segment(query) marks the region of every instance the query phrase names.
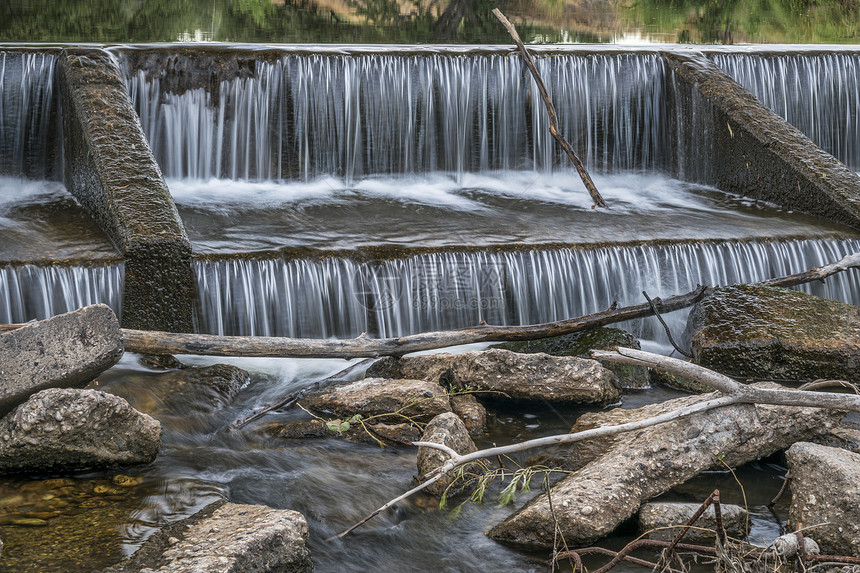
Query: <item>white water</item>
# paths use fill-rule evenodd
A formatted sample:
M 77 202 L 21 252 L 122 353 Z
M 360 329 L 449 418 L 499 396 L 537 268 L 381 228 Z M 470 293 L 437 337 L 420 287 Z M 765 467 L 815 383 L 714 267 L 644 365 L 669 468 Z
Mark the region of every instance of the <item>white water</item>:
M 518 325 L 555 321 L 605 309 L 615 300 L 622 305 L 642 303 L 642 289 L 652 297 L 684 293 L 701 284 L 712 286 L 749 282 L 798 272 L 839 258 L 860 248 L 860 239 L 849 240 L 703 243 L 602 248 L 462 253 L 430 253 L 399 259 L 359 263 L 345 258 L 198 261 L 195 265 L 200 296 L 197 317 L 199 331 L 222 334 L 305 337 L 356 336 L 361 333 L 383 337 L 473 326 L 479 324 Z M 860 303 L 860 283 L 855 271 L 818 284 L 804 286 L 806 291 L 855 304 Z M 660 344 L 667 342 L 656 320 L 627 325 L 638 337 Z M 675 332 L 683 329 L 685 313 L 676 313 L 669 318 Z
M 53 54 L 20 52 L 0 52 L 0 174 L 23 175 L 37 179 L 58 178 L 62 173 L 62 141 L 58 119 L 59 105 L 55 83 L 56 58 Z
M 42 319 L 97 303 L 104 303 L 110 306 L 119 317 L 121 310 L 124 269 L 122 264 L 102 266 L 65 266 L 53 265 L 43 266 L 27 264 L 0 266 L 0 324 L 20 323 L 35 319 Z

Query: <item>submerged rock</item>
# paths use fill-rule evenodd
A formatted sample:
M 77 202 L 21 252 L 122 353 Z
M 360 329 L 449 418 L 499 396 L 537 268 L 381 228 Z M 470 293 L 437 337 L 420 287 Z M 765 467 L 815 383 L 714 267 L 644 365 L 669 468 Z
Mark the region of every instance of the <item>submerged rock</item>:
M 154 535 L 127 561 L 104 570 L 103 573 L 126 573 L 147 571 L 151 573 L 211 573 L 234 572 L 273 573 L 309 573 L 314 570 L 307 545 L 309 533 L 305 518 L 296 511 L 275 509 L 264 506 L 216 502 L 195 515 L 170 526 Z
M 685 525 L 702 505 L 697 503 L 663 502 L 652 502 L 641 505 L 638 517 L 638 527 L 640 535 L 647 532 L 647 538 L 670 541 L 681 531 L 681 526 Z M 721 504 L 721 514 L 723 525 L 730 537 L 745 538 L 750 517 L 745 509 L 737 505 Z M 712 504 L 698 519 L 683 538 L 683 542 L 699 543 L 704 542 L 713 542 L 717 528 L 714 506 Z
M 810 380 L 826 378 L 860 381 L 860 307 L 817 297 L 789 289 L 747 285 L 715 288 L 710 295 L 695 305 L 688 320 L 688 330 L 695 362 L 724 374 L 738 377 L 777 380 Z
M 138 522 L 141 509 L 150 506 L 147 502 L 151 495 L 162 493 L 163 483 L 156 479 L 147 483 L 143 478 L 119 474 L 111 476 L 40 479 L 20 478 L 6 478 L 0 484 L 0 528 L 6 544 L 0 570 L 7 572 L 73 572 L 97 570 L 123 559 L 129 524 Z
M 28 324 L 18 329 L 0 334 L 0 416 L 5 415 L 36 392 L 48 388 L 83 387 L 100 373 L 117 363 L 123 354 L 123 343 L 118 321 L 112 310 L 104 304 L 97 304 L 41 321 Z
M 395 424 L 389 424 L 373 421 L 367 423 L 363 425 L 338 419 L 330 421 L 316 420 L 270 424 L 263 427 L 262 431 L 271 437 L 287 439 L 307 439 L 329 437 L 343 437 L 362 442 L 378 444 L 380 441 L 384 444 L 410 445 L 421 437 L 421 431 L 416 425 L 407 423 Z
M 486 351 L 457 354 L 445 353 L 381 360 L 368 369 L 368 376 L 385 376 L 431 380 L 458 389 L 490 391 L 480 395 L 500 399 L 527 400 L 543 400 L 559 402 L 608 404 L 618 399 L 620 393 L 615 375 L 596 361 L 574 357 L 558 357 L 545 354 L 522 354 L 500 349 L 491 349 Z
M 427 426 L 420 441 L 437 443 L 448 446 L 461 455 L 476 452 L 477 448 L 472 440 L 464 423 L 458 416 L 452 413 L 446 413 L 435 417 Z M 417 463 L 419 474 L 419 482 L 425 482 L 432 471 L 439 467 L 448 459 L 448 455 L 439 450 L 423 446 L 418 448 Z M 457 492 L 466 480 L 457 477 L 456 472 L 449 472 L 440 479 L 427 487 L 424 491 L 439 498 L 447 491 L 449 495 Z M 459 479 L 461 484 L 455 483 Z M 468 466 L 465 471 L 469 471 Z
M 147 376 L 145 385 L 141 385 L 137 379 L 129 379 L 128 383 L 116 382 L 107 387 L 110 392 L 126 399 L 137 409 L 158 418 L 175 417 L 186 417 L 196 414 L 210 414 L 221 409 L 230 403 L 236 395 L 251 379 L 248 372 L 236 366 L 223 364 L 215 364 L 208 366 L 189 366 L 181 365 L 181 369 L 170 370 Z
M 849 451 L 810 443 L 795 443 L 785 454 L 791 474 L 792 503 L 790 509 L 790 523 L 806 527 L 816 525 L 815 529 L 809 533 L 818 543 L 823 554 L 860 556 L 860 466 L 860 455 Z
M 504 522 L 491 530 L 490 536 L 497 541 L 544 547 L 552 547 L 557 524 L 569 545 L 589 544 L 612 532 L 619 524 L 633 515 L 643 502 L 660 494 L 723 461 L 730 465 L 737 465 L 769 455 L 797 441 L 807 439 L 835 425 L 842 417 L 841 413 L 821 409 L 739 404 L 714 409 L 685 418 L 632 432 L 617 440 L 608 452 L 557 483 L 551 491 L 553 513 L 545 495 L 540 495 Z M 715 397 L 715 394 L 681 398 L 680 401 L 700 400 Z
M 585 331 L 537 340 L 508 342 L 493 346 L 496 348 L 525 354 L 544 353 L 555 356 L 573 356 L 583 358 L 590 358 L 590 351 L 595 349 L 602 350 L 610 350 L 621 347 L 641 349 L 639 341 L 630 333 L 619 328 L 599 327 Z M 651 382 L 648 368 L 607 361 L 599 361 L 602 365 L 615 373 L 622 387 L 626 389 L 647 388 Z
M 162 431 L 159 422 L 147 415 L 136 411 L 123 398 L 95 390 L 48 389 L 33 395 L 30 399 L 0 421 L 0 472 L 15 473 L 39 473 L 110 467 L 119 465 L 151 462 L 159 452 Z
M 301 400 L 302 405 L 311 409 L 333 414 L 347 419 L 359 413 L 362 417 L 381 416 L 383 421 L 403 422 L 407 417 L 417 421 L 428 421 L 438 414 L 451 411 L 447 392 L 437 384 L 426 380 L 410 379 L 365 378 L 354 382 L 335 385 L 309 394 Z

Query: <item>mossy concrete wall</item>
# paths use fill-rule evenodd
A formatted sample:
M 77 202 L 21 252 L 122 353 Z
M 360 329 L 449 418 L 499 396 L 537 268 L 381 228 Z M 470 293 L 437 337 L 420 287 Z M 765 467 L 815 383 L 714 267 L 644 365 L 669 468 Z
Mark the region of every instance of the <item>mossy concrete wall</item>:
M 125 275 L 121 324 L 127 328 L 187 332 L 192 330 L 193 272 L 191 266 L 191 245 L 172 198 L 154 159 L 113 58 L 102 49 L 65 49 L 60 60 L 60 82 L 65 140 L 65 185 L 117 247 L 125 259 Z
M 671 95 L 676 116 L 687 128 L 685 149 L 678 153 L 712 154 L 704 181 L 726 191 L 768 201 L 788 209 L 820 217 L 860 229 L 860 177 L 835 158 L 819 148 L 802 133 L 764 105 L 703 55 L 666 52 L 662 55 L 674 75 L 676 89 Z M 689 130 L 691 123 L 700 127 Z

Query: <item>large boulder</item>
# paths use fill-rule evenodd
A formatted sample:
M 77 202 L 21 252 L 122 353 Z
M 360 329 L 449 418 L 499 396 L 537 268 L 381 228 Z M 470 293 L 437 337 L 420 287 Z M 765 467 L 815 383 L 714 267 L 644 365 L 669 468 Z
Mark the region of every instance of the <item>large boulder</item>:
M 83 387 L 100 373 L 117 363 L 123 354 L 123 343 L 118 321 L 112 310 L 103 303 L 29 324 L 17 329 L 0 334 L 0 416 L 5 415 L 36 392 L 48 388 Z
M 418 425 L 409 423 L 389 424 L 383 423 L 376 420 L 370 420 L 362 424 L 341 419 L 329 420 L 315 420 L 310 420 L 267 424 L 260 427 L 261 434 L 275 438 L 284 439 L 308 439 L 334 437 L 345 438 L 356 441 L 373 444 L 410 445 L 421 437 L 421 431 Z
M 791 474 L 792 501 L 789 514 L 790 520 L 794 525 L 817 526 L 807 534 L 817 541 L 823 554 L 860 556 L 860 476 L 860 455 L 846 450 L 809 443 L 796 443 L 785 453 Z
M 860 307 L 817 297 L 788 289 L 747 285 L 715 288 L 710 295 L 695 305 L 687 322 L 694 362 L 730 376 L 776 380 L 812 380 L 822 378 L 860 381 Z
M 588 403 L 606 404 L 616 401 L 620 395 L 617 380 L 614 374 L 595 361 L 576 357 L 557 357 L 542 353 L 534 354 L 522 354 L 500 349 L 492 349 L 485 351 L 450 354 L 444 353 L 380 360 L 368 370 L 368 376 L 384 376 L 430 380 L 459 389 L 491 391 L 480 395 L 501 399 L 526 400 L 545 400 L 553 402 Z
M 339 384 L 310 393 L 299 401 L 308 408 L 346 418 L 359 414 L 364 417 L 376 416 L 385 421 L 404 422 L 407 417 L 417 421 L 428 421 L 438 414 L 452 411 L 447 392 L 439 385 L 428 380 L 406 379 L 367 378 L 353 382 Z
M 277 509 L 264 506 L 217 502 L 191 517 L 170 526 L 154 535 L 126 562 L 104 570 L 103 573 L 126 573 L 146 571 L 150 573 L 220 573 L 224 572 L 263 573 L 309 573 L 314 570 L 307 545 L 309 533 L 305 518 L 297 511 Z
M 640 349 L 640 343 L 633 335 L 622 329 L 606 327 L 598 327 L 581 332 L 535 340 L 506 342 L 493 347 L 525 354 L 544 353 L 556 356 L 574 356 L 582 358 L 590 358 L 590 350 L 612 350 L 618 347 Z M 631 389 L 647 388 L 650 384 L 649 368 L 607 361 L 599 361 L 602 365 L 615 373 L 622 388 Z
M 452 413 L 445 413 L 435 417 L 427 426 L 420 441 L 438 443 L 449 447 L 461 455 L 465 455 L 478 450 L 469 435 L 468 430 L 462 420 L 456 415 Z M 430 473 L 442 465 L 448 459 L 448 455 L 437 449 L 421 446 L 418 451 L 417 462 L 419 474 L 418 478 L 420 482 L 426 481 Z M 445 493 L 455 493 L 464 482 L 461 478 L 459 484 L 454 484 L 459 479 L 456 472 L 449 472 L 437 481 L 427 487 L 424 491 L 440 498 Z
M 721 463 L 737 465 L 771 454 L 797 441 L 805 440 L 834 426 L 842 418 L 842 413 L 822 409 L 737 404 L 713 409 L 640 430 L 629 432 L 615 443 L 608 452 L 557 483 L 551 493 L 553 513 L 546 495 L 539 495 L 504 522 L 490 530 L 490 536 L 497 541 L 551 548 L 558 527 L 569 545 L 587 545 L 608 534 L 637 511 L 641 504 L 700 473 Z M 715 398 L 716 394 L 681 398 L 685 401 Z
M 155 459 L 160 447 L 162 430 L 158 421 L 135 410 L 122 398 L 96 390 L 48 389 L 35 394 L 26 402 L 0 420 L 0 473 L 41 473 L 110 467 L 127 464 L 148 463 Z

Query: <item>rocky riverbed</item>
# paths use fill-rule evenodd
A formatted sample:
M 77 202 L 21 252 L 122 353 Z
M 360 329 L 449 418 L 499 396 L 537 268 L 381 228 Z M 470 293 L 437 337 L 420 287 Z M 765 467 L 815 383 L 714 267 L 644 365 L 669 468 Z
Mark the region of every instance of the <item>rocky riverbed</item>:
M 197 359 L 146 358 L 127 375 L 130 356 L 123 359 L 125 369 L 104 371 L 118 360 L 117 350 L 98 350 L 97 366 L 67 366 L 86 375 L 64 375 L 53 385 L 40 378 L 31 393 L 7 392 L 10 411 L 0 422 L 0 463 L 9 477 L 0 501 L 0 534 L 6 543 L 0 571 L 78 570 L 116 565 L 153 532 L 192 516 L 214 501 L 241 503 L 224 510 L 210 508 L 161 541 L 143 545 L 136 556 L 113 570 L 181 571 L 183 559 L 201 558 L 213 572 L 228 562 L 243 563 L 245 548 L 226 548 L 227 540 L 203 544 L 193 541 L 195 526 L 219 530 L 218 516 L 286 524 L 247 546 L 272 555 L 261 570 L 309 570 L 313 561 L 325 571 L 336 555 L 354 551 L 358 536 L 336 542 L 335 550 L 320 540 L 355 522 L 381 503 L 412 487 L 408 466 L 423 480 L 446 456 L 408 445 L 417 439 L 442 443 L 461 453 L 499 441 L 514 442 L 538 434 L 574 431 L 627 422 L 714 397 L 690 396 L 635 410 L 636 401 L 663 402 L 654 371 L 612 369 L 581 356 L 582 337 L 565 337 L 514 347 L 381 360 L 363 372 L 301 396 L 295 406 L 271 412 L 238 431 L 227 431 L 231 421 L 277 399 L 277 379 L 312 380 L 314 373 L 255 371 L 260 362 L 237 360 L 244 368 Z M 789 528 L 828 521 L 837 525 L 819 534 L 826 552 L 860 556 L 851 497 L 860 460 L 856 451 L 860 433 L 836 411 L 770 406 L 734 405 L 638 432 L 489 461 L 480 469 L 498 472 L 501 461 L 510 480 L 518 464 L 555 468 L 548 480 L 555 485 L 549 498 L 534 480 L 532 493 L 519 492 L 517 504 L 532 498 L 524 507 L 483 510 L 445 527 L 433 518 L 438 502 L 423 493 L 383 514 L 369 530 L 372 537 L 432 521 L 429 532 L 444 539 L 463 526 L 474 528 L 468 536 L 490 534 L 475 546 L 485 563 L 494 541 L 552 549 L 559 530 L 571 547 L 617 538 L 650 498 L 694 500 L 683 489 L 708 474 L 750 462 L 789 465 L 793 474 Z M 688 337 L 700 362 L 711 356 L 732 356 L 733 375 L 761 379 L 763 364 L 779 376 L 815 377 L 815 348 L 823 348 L 823 370 L 851 380 L 860 342 L 856 307 L 827 304 L 828 322 L 813 311 L 807 328 L 793 309 L 821 304 L 772 290 L 722 289 L 691 314 Z M 366 452 L 347 467 L 325 464 L 329 475 L 314 473 L 305 456 L 348 451 Z M 151 500 L 168 500 L 157 484 L 175 483 L 187 479 L 173 508 L 155 509 Z M 725 325 L 737 301 L 760 311 L 755 320 Z M 591 346 L 611 347 L 626 335 L 616 331 L 588 333 Z M 648 506 L 638 521 L 653 529 L 655 514 L 669 527 L 676 514 Z M 528 555 L 499 546 L 493 551 L 512 562 L 531 562 Z M 463 478 L 445 494 L 453 497 L 460 485 L 467 496 L 478 482 Z M 254 474 L 259 488 L 275 488 L 274 476 L 282 475 L 284 493 L 254 491 Z M 448 478 L 428 493 L 441 497 L 452 480 Z M 55 551 L 43 550 L 60 538 L 74 540 Z M 73 363 L 86 355 L 79 347 L 68 353 Z M 75 340 L 99 339 L 86 319 L 87 335 Z M 148 517 L 130 528 L 143 507 Z M 792 325 L 795 338 L 789 342 L 785 329 Z M 304 515 L 276 512 L 298 508 Z M 847 485 L 822 489 L 822 482 Z M 606 405 L 620 402 L 624 408 L 611 410 Z M 653 380 L 643 390 L 643 374 Z M 312 496 L 333 502 L 310 502 Z

